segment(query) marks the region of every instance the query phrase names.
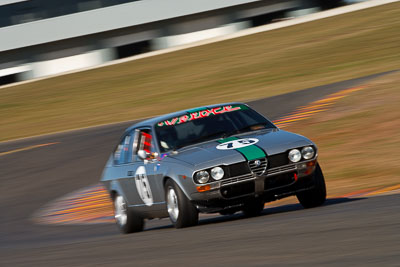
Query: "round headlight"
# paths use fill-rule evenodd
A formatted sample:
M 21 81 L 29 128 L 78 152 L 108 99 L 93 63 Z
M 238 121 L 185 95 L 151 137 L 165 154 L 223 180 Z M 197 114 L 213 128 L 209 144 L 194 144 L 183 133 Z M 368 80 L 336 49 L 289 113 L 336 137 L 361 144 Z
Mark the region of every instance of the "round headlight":
M 209 180 L 209 173 L 206 171 L 200 171 L 196 173 L 195 178 L 196 182 L 202 184 L 207 183 Z
M 211 169 L 211 175 L 213 179 L 218 180 L 222 179 L 224 175 L 224 170 L 220 167 L 215 167 Z
M 315 153 L 313 148 L 311 146 L 307 146 L 302 149 L 301 153 L 303 157 L 303 158 L 307 160 L 313 158 Z
M 299 162 L 301 158 L 301 154 L 299 150 L 297 149 L 292 149 L 289 153 L 288 157 L 291 162 Z

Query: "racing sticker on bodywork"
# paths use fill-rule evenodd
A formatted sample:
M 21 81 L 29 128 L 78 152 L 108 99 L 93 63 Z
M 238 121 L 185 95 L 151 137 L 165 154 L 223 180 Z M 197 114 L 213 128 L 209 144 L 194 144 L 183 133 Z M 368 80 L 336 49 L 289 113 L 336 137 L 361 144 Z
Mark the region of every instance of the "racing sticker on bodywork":
M 244 138 L 246 139 L 241 139 L 233 140 L 222 143 L 217 146 L 217 149 L 221 150 L 225 150 L 236 149 L 252 145 L 257 143 L 259 140 L 255 138 Z
M 233 149 L 239 152 L 248 160 L 252 160 L 260 158 L 266 157 L 264 150 L 259 147 L 255 145 L 259 140 L 255 138 L 249 138 L 239 139 L 235 137 L 231 137 L 221 140 L 217 141 L 220 143 L 216 148 L 220 150 L 231 150 Z
M 151 206 L 154 203 L 152 194 L 146 171 L 144 166 L 140 166 L 136 171 L 135 176 L 135 181 L 137 190 L 140 197 L 147 206 Z
M 209 109 L 207 108 L 201 108 L 189 110 L 187 112 L 189 113 L 157 123 L 157 126 L 160 127 L 175 125 L 176 125 L 180 124 L 199 119 L 205 118 L 210 116 L 214 116 L 228 112 L 231 112 L 239 110 L 244 110 L 248 109 L 248 107 L 244 105 L 240 104 L 241 105 L 230 105 L 217 107 Z

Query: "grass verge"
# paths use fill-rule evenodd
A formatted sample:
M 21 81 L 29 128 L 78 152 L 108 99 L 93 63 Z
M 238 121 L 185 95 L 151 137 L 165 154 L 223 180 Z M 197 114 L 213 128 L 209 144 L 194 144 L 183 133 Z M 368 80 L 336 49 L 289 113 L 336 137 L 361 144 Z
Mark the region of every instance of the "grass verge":
M 400 36 L 398 32 L 400 25 L 400 3 L 394 3 L 295 26 L 180 51 L 112 66 L 58 77 L 8 88 L 0 89 L 0 141 L 69 129 L 127 120 L 156 115 L 185 108 L 218 102 L 251 100 L 366 75 L 400 68 Z
M 340 100 L 333 108 L 318 114 L 306 120 L 288 126 L 287 130 L 302 134 L 313 140 L 319 146 L 319 159 L 326 178 L 330 195 L 339 194 L 367 188 L 387 186 L 400 183 L 400 155 L 399 151 L 400 137 L 400 92 L 399 88 L 400 80 L 400 71 L 372 81 L 366 88 Z

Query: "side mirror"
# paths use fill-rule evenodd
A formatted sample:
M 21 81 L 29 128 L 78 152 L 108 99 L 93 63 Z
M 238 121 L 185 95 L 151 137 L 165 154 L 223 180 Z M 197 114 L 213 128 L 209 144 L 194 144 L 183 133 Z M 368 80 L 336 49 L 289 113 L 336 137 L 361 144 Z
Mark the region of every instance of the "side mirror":
M 139 150 L 137 154 L 140 159 L 144 160 L 148 158 L 149 154 L 149 153 L 144 150 Z

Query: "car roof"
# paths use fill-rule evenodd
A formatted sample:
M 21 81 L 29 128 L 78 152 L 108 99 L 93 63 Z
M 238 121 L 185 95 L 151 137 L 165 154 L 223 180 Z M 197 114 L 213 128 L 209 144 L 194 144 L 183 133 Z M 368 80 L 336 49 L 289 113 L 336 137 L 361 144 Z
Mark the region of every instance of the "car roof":
M 223 103 L 211 105 L 196 107 L 183 110 L 154 117 L 141 121 L 132 125 L 128 128 L 127 128 L 125 132 L 129 132 L 130 131 L 134 128 L 141 127 L 151 127 L 155 124 L 161 121 L 163 121 L 171 118 L 178 117 L 182 115 L 186 114 L 191 111 L 196 110 L 209 109 L 222 106 L 239 104 L 243 105 L 247 105 L 245 103 L 237 102 L 231 102 L 227 103 Z

